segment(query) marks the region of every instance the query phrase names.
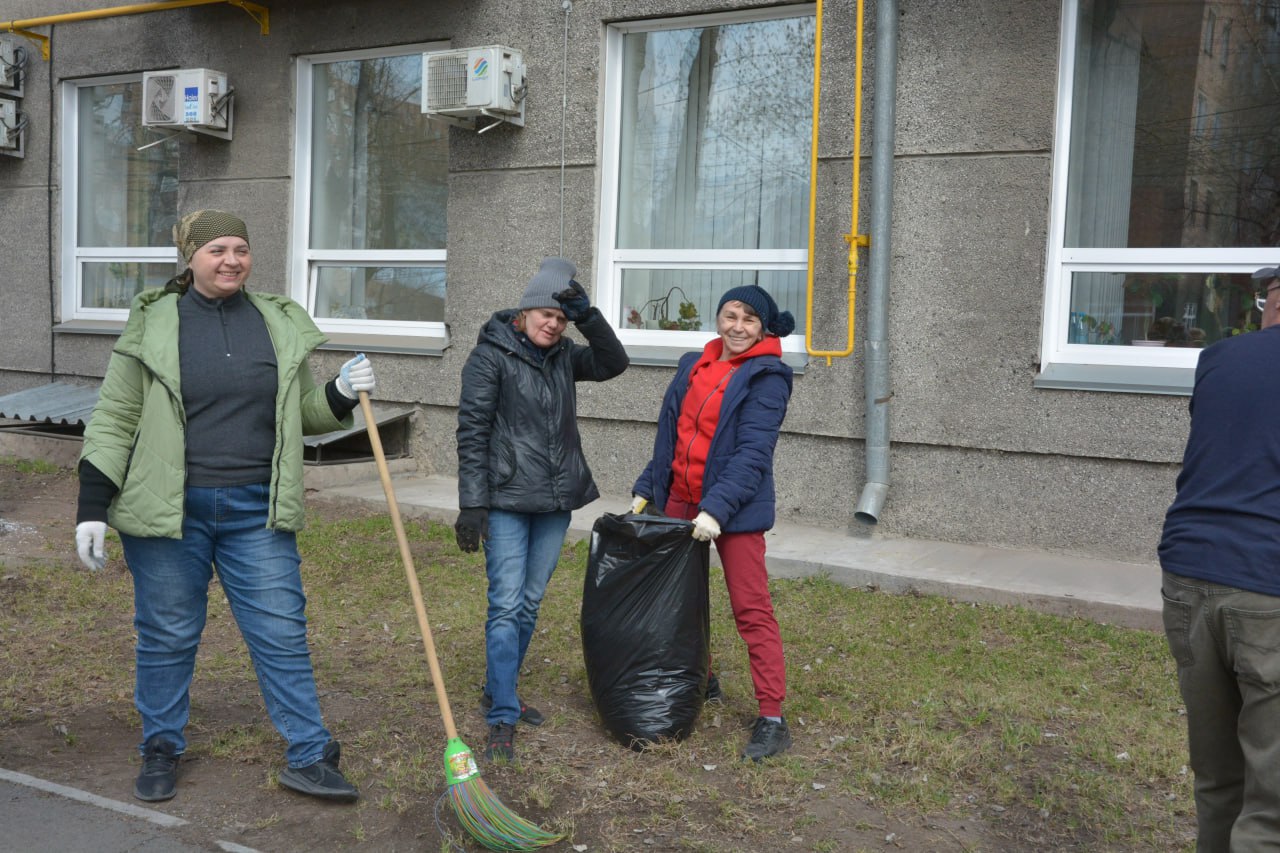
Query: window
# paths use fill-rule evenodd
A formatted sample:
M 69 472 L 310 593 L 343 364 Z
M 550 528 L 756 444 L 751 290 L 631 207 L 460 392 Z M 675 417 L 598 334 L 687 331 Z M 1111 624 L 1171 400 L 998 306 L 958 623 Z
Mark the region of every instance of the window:
M 698 347 L 712 334 L 719 296 L 730 287 L 758 283 L 803 325 L 807 266 L 807 235 L 814 28 L 812 5 L 730 14 L 610 25 L 606 37 L 606 103 L 597 302 L 628 345 Z M 783 342 L 786 351 L 803 352 L 803 327 Z
M 297 133 L 291 246 L 292 296 L 305 305 L 319 326 L 338 344 L 346 340 L 373 348 L 433 348 L 443 341 L 446 286 L 446 208 L 448 177 L 448 128 L 421 115 L 422 53 L 445 45 L 416 45 L 300 58 L 297 67 Z
M 1232 22 L 1229 20 L 1223 23 L 1220 56 L 1220 66 L 1225 69 L 1228 67 L 1228 61 L 1230 49 L 1230 44 L 1232 28 Z
M 1216 25 L 1216 12 L 1210 8 L 1207 12 L 1206 21 L 1202 34 L 1202 45 L 1204 54 L 1213 55 L 1214 40 Z
M 1231 61 L 1231 86 L 1207 82 L 1222 76 L 1200 48 L 1209 42 L 1199 4 L 1170 4 L 1161 0 L 1065 0 L 1058 119 L 1039 386 L 1186 393 L 1201 346 L 1256 328 L 1261 318 L 1253 305 L 1252 271 L 1280 260 L 1280 138 L 1274 134 L 1274 90 L 1249 81 L 1277 79 L 1280 55 L 1262 45 L 1238 44 Z
M 61 214 L 61 318 L 65 326 L 104 324 L 114 328 L 125 323 L 133 297 L 144 288 L 161 286 L 178 271 L 179 255 L 171 240 L 171 229 L 178 215 L 179 144 L 170 130 L 141 126 L 141 74 L 65 82 L 61 92 L 62 209 Z

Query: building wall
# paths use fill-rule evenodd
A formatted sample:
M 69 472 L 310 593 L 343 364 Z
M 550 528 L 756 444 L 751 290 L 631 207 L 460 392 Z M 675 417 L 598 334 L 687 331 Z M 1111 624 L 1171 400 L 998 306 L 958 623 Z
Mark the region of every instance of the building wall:
M 1044 281 L 1060 11 L 1057 0 L 902 0 L 900 24 L 890 312 L 892 485 L 875 533 L 1045 548 L 1138 561 L 1151 560 L 1185 436 L 1185 397 L 1035 390 Z M 58 270 L 47 255 L 58 243 L 57 129 L 49 119 L 54 87 L 61 79 L 180 66 L 225 69 L 236 87 L 235 140 L 183 139 L 181 210 L 217 205 L 243 214 L 256 252 L 253 287 L 284 293 L 291 179 L 293 56 L 441 39 L 457 47 L 501 43 L 522 49 L 530 74 L 525 126 L 479 134 L 454 128 L 450 141 L 448 350 L 441 356 L 378 355 L 379 397 L 421 406 L 412 448 L 423 471 L 450 475 L 455 469 L 453 433 L 461 367 L 482 322 L 496 309 L 513 305 L 542 256 L 560 253 L 561 121 L 565 121 L 564 247 L 593 293 L 598 199 L 603 23 L 765 5 L 701 0 L 579 0 L 568 15 L 568 111 L 560 111 L 565 15 L 560 3 L 442 2 L 419 6 L 389 0 L 272 2 L 269 37 L 238 7 L 215 5 L 55 26 L 53 60 L 31 62 L 24 107 L 33 115 L 26 160 L 0 163 L 0 221 L 7 281 L 0 293 L 0 393 L 57 379 L 91 382 L 103 374 L 114 337 L 52 333 Z M 777 457 L 780 516 L 793 521 L 850 527 L 863 476 L 863 373 L 859 357 L 812 361 L 798 379 Z M 852 4 L 826 4 L 815 271 L 815 344 L 837 350 L 845 344 L 846 243 L 850 214 L 854 75 Z M 654 417 L 672 368 L 633 366 L 622 378 L 578 390 L 586 449 L 602 491 L 626 494 L 652 443 Z M 868 228 L 874 77 L 874 3 L 867 4 L 861 231 Z M 48 14 L 45 2 L 10 0 L 13 16 Z M 326 351 L 315 358 L 317 372 L 331 374 L 348 354 Z M 859 342 L 868 277 L 866 254 L 861 264 Z M 98 0 L 66 0 L 59 11 L 102 7 Z

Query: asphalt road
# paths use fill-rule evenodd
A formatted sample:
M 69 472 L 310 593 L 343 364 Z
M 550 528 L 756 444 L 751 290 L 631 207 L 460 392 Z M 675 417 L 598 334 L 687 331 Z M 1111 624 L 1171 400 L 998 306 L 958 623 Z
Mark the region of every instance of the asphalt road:
M 212 850 L 233 853 L 252 853 L 250 848 L 214 839 L 203 839 L 201 831 L 182 819 L 128 803 L 112 800 L 0 768 L 0 853 L 207 853 Z

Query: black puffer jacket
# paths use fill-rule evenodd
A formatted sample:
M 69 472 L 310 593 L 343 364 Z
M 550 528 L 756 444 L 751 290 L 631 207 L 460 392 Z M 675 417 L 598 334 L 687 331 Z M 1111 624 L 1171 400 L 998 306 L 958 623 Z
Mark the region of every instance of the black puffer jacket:
M 576 324 L 589 346 L 563 338 L 539 361 L 512 324 L 518 312 L 514 310 L 497 311 L 481 329 L 477 344 L 464 364 L 458 414 L 459 506 L 495 508 L 515 512 L 541 512 L 578 509 L 599 496 L 581 446 L 577 422 L 575 381 L 605 381 L 622 373 L 630 363 L 625 350 L 600 312 L 593 307 L 586 319 Z

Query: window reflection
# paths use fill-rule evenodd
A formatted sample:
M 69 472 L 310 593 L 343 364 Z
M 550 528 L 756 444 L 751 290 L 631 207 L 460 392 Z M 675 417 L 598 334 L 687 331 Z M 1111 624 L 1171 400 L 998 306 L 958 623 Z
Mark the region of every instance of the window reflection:
M 1157 346 L 1162 347 L 1203 347 L 1223 338 L 1258 329 L 1261 317 L 1254 303 L 1255 284 L 1249 274 L 1205 274 L 1145 272 L 1141 273 L 1075 273 L 1072 278 L 1072 309 L 1069 319 L 1068 344 Z
M 1067 247 L 1101 248 L 1248 247 L 1280 245 L 1280 136 L 1276 132 L 1276 118 L 1280 113 L 1280 32 L 1273 3 L 1266 14 L 1253 15 L 1250 3 L 1207 4 L 1158 0 L 1081 0 L 1076 56 L 1066 239 Z
M 420 108 L 421 53 L 400 56 L 326 63 L 314 66 L 311 197 L 311 249 L 351 250 L 444 249 L 446 242 L 446 210 L 448 167 L 447 126 L 424 118 Z

